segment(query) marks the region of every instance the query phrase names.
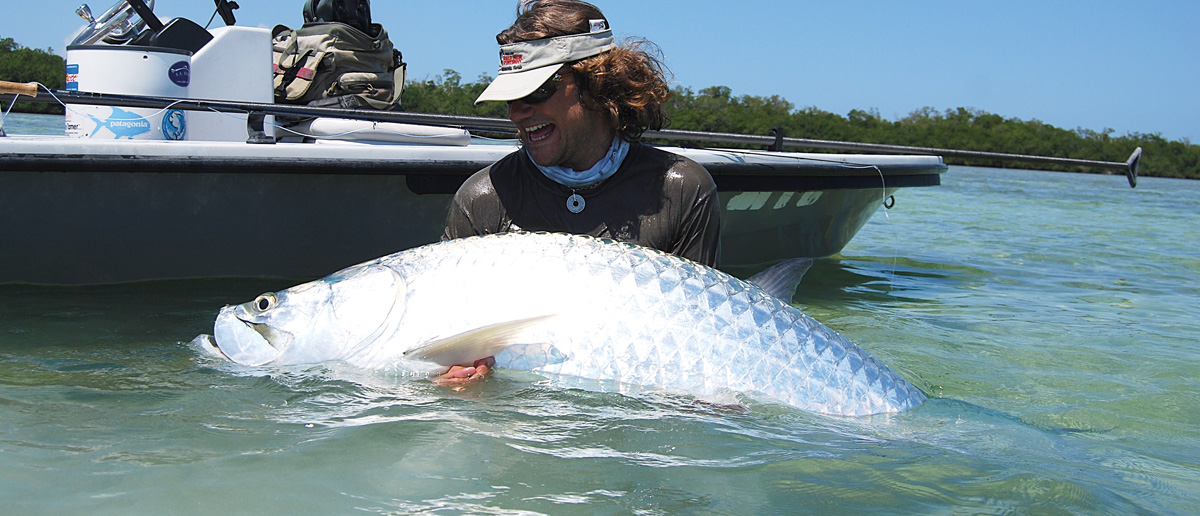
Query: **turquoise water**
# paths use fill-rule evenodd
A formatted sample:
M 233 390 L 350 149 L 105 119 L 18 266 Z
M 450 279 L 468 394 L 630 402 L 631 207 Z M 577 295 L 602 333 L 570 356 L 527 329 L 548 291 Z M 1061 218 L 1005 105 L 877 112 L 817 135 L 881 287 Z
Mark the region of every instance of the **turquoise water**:
M 335 514 L 779 514 L 783 513 L 1192 514 L 1200 503 L 1200 355 L 1195 312 L 1200 295 L 1200 182 L 1145 178 L 1131 191 L 1123 177 L 952 167 L 939 187 L 901 190 L 894 210 L 878 213 L 840 256 L 818 261 L 802 284 L 794 303 L 855 341 L 931 395 L 929 403 L 903 414 L 859 419 L 830 418 L 748 400 L 745 410 L 700 404 L 684 397 L 651 393 L 629 396 L 552 389 L 506 371 L 463 392 L 334 366 L 263 373 L 202 359 L 181 343 L 210 330 L 217 308 L 293 282 L 231 279 L 143 283 L 81 288 L 0 285 L 0 513 Z
M 52 115 L 5 112 L 9 107 L 8 105 L 0 105 L 0 116 L 3 116 L 2 125 L 9 134 L 37 135 L 65 135 L 65 124 L 64 117 L 60 115 Z

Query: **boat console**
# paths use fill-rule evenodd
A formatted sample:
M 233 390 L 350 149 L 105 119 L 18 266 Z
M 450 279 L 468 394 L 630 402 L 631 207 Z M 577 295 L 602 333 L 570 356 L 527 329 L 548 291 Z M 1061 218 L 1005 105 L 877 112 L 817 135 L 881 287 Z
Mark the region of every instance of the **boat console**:
M 67 90 L 108 94 L 268 105 L 274 103 L 272 37 L 271 29 L 234 26 L 237 3 L 214 0 L 226 26 L 208 30 L 183 17 L 162 21 L 152 13 L 154 0 L 121 0 L 96 19 L 86 4 L 76 11 L 88 22 L 67 48 Z M 68 101 L 66 115 L 66 135 L 78 138 L 213 141 L 272 143 L 280 139 L 308 142 L 330 140 L 375 143 L 411 143 L 464 146 L 470 142 L 470 133 L 463 129 L 330 117 L 300 117 L 300 121 L 285 128 L 274 127 L 272 117 L 265 112 L 232 113 L 227 110 L 198 110 L 181 102 L 152 107 L 119 106 L 112 104 L 73 104 Z

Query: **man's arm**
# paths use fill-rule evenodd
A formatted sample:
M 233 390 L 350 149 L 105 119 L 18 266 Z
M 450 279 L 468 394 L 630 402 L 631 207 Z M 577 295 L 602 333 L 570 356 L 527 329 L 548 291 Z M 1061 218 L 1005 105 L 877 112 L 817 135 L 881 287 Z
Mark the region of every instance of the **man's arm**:
M 499 224 L 500 213 L 499 202 L 491 182 L 490 171 L 490 166 L 471 175 L 456 192 L 449 206 L 445 226 L 441 241 L 496 232 L 494 228 Z
M 688 205 L 681 214 L 675 247 L 672 253 L 715 268 L 719 266 L 720 258 L 720 220 L 721 206 L 715 183 L 706 170 L 700 165 L 690 161 L 684 166 L 688 169 L 684 176 L 684 200 Z

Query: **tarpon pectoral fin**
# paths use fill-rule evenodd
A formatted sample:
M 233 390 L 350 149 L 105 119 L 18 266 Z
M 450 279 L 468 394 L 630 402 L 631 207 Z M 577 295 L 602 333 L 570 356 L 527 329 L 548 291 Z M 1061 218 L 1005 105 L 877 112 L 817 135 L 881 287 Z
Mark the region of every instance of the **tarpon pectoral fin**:
M 452 336 L 428 342 L 422 346 L 404 352 L 404 357 L 436 363 L 445 366 L 461 365 L 468 366 L 480 359 L 495 355 L 508 347 L 519 343 L 524 332 L 556 316 L 548 315 L 494 324 L 474 329 Z
M 798 285 L 813 263 L 812 258 L 794 258 L 779 263 L 745 280 L 756 285 L 769 294 L 785 301 L 790 301 L 795 294 Z

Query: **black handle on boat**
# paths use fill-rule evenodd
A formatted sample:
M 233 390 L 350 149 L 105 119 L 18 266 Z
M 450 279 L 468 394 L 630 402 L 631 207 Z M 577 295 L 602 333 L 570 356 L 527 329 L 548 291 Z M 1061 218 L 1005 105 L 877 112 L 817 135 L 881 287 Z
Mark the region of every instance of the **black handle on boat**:
M 217 11 L 221 16 L 223 21 L 227 26 L 231 26 L 235 25 L 236 21 L 233 11 L 241 7 L 235 2 L 230 2 L 227 0 L 214 0 Z
M 49 90 L 40 94 L 37 83 L 22 84 L 0 81 L 0 94 L 17 94 L 33 97 L 31 101 L 45 103 L 69 102 L 79 104 L 150 108 L 170 108 L 186 110 L 336 118 L 442 126 L 511 133 L 516 131 L 514 124 L 506 119 L 470 116 L 316 107 L 280 104 L 158 97 L 59 90 Z M 1083 166 L 1124 172 L 1131 187 L 1136 187 L 1142 148 L 1138 147 L 1125 162 L 1114 162 L 991 152 L 783 137 L 768 135 L 749 135 L 677 130 L 651 130 L 644 133 L 645 137 L 672 140 L 686 140 L 771 146 L 782 143 L 783 147 L 843 150 L 862 152 L 933 155 L 994 160 Z
M 151 8 L 145 4 L 143 0 L 125 0 L 154 33 L 158 33 L 162 31 L 164 26 L 160 20 L 153 13 Z

